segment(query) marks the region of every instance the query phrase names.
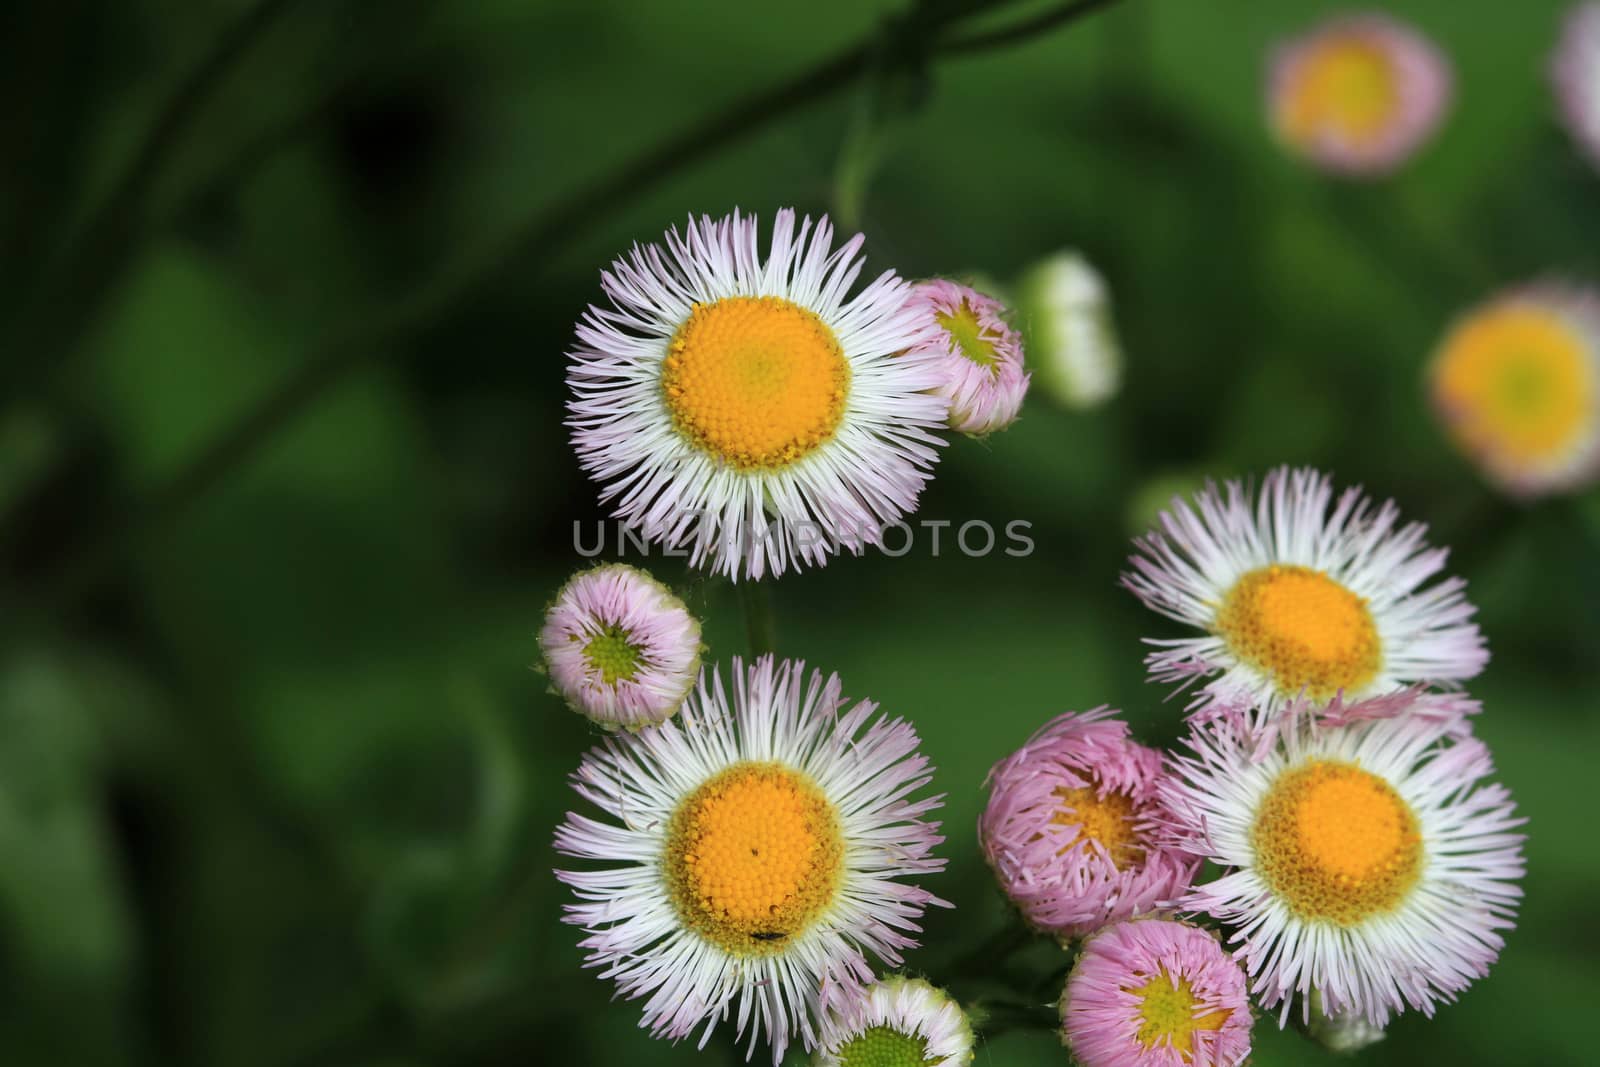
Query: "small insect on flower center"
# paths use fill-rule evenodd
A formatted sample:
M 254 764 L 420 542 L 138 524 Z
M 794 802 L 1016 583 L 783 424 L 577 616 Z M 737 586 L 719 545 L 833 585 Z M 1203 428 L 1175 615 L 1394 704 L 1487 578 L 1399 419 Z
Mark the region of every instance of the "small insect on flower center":
M 1417 882 L 1424 859 L 1418 820 L 1408 803 L 1381 777 L 1348 763 L 1316 759 L 1282 773 L 1269 790 L 1256 815 L 1251 838 L 1257 867 L 1270 888 L 1300 917 L 1349 927 L 1398 906 Z
M 1438 401 L 1455 419 L 1456 432 L 1469 447 L 1486 449 L 1515 461 L 1531 462 L 1560 457 L 1587 428 L 1597 386 L 1589 369 L 1584 340 L 1557 316 L 1529 305 L 1512 305 L 1484 311 L 1461 325 L 1446 342 L 1434 370 Z
M 809 310 L 778 297 L 731 297 L 697 306 L 671 340 L 660 378 L 664 401 L 678 431 L 697 446 L 728 465 L 741 469 L 781 467 L 802 458 L 832 437 L 843 417 L 849 392 L 850 368 L 837 338 L 827 324 Z
M 1096 785 L 1077 788 L 1058 788 L 1052 793 L 1061 804 L 1050 820 L 1057 825 L 1078 825 L 1078 834 L 1059 851 L 1062 855 L 1083 841 L 1096 842 L 1105 850 L 1116 869 L 1126 869 L 1142 862 L 1145 854 L 1144 843 L 1136 828 L 1137 809 L 1132 797 L 1123 792 L 1109 791 L 1102 794 Z
M 1214 627 L 1237 657 L 1268 674 L 1281 694 L 1296 695 L 1303 690 L 1316 699 L 1328 699 L 1341 690 L 1351 695 L 1375 678 L 1381 665 L 1381 648 L 1376 626 L 1366 601 L 1326 575 L 1306 567 L 1274 565 L 1244 574 L 1227 594 L 1217 614 Z
M 589 639 L 583 649 L 584 655 L 590 665 L 601 673 L 603 683 L 608 686 L 613 685 L 620 680 L 630 680 L 635 674 L 640 664 L 642 654 L 640 649 L 629 641 L 628 634 L 620 626 L 608 625 Z M 575 634 L 571 640 L 580 640 Z
M 1123 988 L 1138 997 L 1140 1026 L 1136 1034 L 1137 1041 L 1146 1048 L 1169 1046 L 1180 1053 L 1184 1062 L 1192 1061 L 1196 1032 L 1221 1030 L 1232 1012 L 1227 1008 L 1205 1011 L 1187 979 L 1182 976 L 1175 978 L 1162 966 L 1156 975 L 1141 985 Z
M 967 299 L 963 298 L 959 307 L 953 312 L 936 312 L 935 319 L 955 344 L 957 351 L 971 362 L 986 368 L 996 368 L 999 360 L 993 341 L 984 336 L 984 329 L 976 312 Z
M 773 955 L 783 952 L 834 902 L 841 880 L 845 847 L 835 809 L 814 783 L 797 771 L 776 763 L 746 762 L 735 764 L 703 783 L 682 801 L 669 826 L 663 867 L 673 902 L 684 924 L 730 952 L 745 955 Z
M 885 1025 L 880 1025 L 869 1028 L 840 1045 L 836 1053 L 841 1067 L 925 1067 L 943 1062 L 928 1056 L 926 1040 L 917 1036 L 903 1033 Z
M 1331 134 L 1359 144 L 1370 144 L 1385 135 L 1400 108 L 1401 96 L 1397 72 L 1388 54 L 1380 46 L 1356 36 L 1336 37 L 1314 46 L 1290 75 L 1279 104 L 1279 124 L 1285 135 L 1296 144 L 1313 145 Z

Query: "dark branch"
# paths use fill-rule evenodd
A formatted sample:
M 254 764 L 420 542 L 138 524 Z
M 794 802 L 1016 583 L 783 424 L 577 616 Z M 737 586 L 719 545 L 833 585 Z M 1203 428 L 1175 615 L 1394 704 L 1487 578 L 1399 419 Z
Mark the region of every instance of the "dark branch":
M 434 322 L 482 284 L 503 272 L 530 248 L 545 254 L 571 240 L 597 219 L 709 153 L 728 147 L 761 127 L 854 81 L 884 52 L 884 41 L 876 34 L 772 89 L 754 94 L 639 155 L 612 174 L 536 214 L 485 245 L 465 252 L 426 282 L 374 318 L 337 331 L 318 344 L 298 371 L 204 448 L 186 467 L 115 522 L 108 524 L 82 554 L 70 562 L 46 595 L 46 612 L 65 611 L 96 584 L 123 555 L 205 493 L 326 390 L 377 351 L 393 350 L 403 337 Z M 941 36 L 951 22 L 972 13 L 964 8 L 936 16 L 913 14 L 890 25 L 890 50 L 926 48 L 933 55 L 971 54 L 1025 40 L 1116 2 L 1112 0 L 1077 0 L 1063 7 L 1008 27 L 944 41 Z M 293 0 L 265 0 L 268 9 Z
M 1066 25 L 1073 21 L 1119 2 L 1121 0 L 1075 0 L 1030 18 L 1021 20 L 1012 25 L 965 35 L 942 43 L 938 49 L 941 54 L 954 55 L 972 54 L 1019 43 Z
M 143 202 L 197 116 L 244 53 L 300 0 L 258 0 L 218 34 L 210 49 L 173 90 L 122 173 L 56 263 L 41 280 L 20 330 L 15 349 L 35 353 L 31 360 L 16 360 L 4 384 L 12 386 L 28 373 L 41 373 L 55 366 L 54 353 L 73 347 L 98 305 L 130 257 L 140 231 Z

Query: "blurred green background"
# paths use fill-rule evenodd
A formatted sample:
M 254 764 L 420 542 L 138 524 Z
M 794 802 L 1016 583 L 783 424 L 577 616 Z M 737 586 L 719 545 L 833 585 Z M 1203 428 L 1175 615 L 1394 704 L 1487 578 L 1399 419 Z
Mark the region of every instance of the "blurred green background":
M 1543 71 L 1562 3 L 1432 0 L 1386 5 L 1432 34 L 1457 67 L 1457 105 L 1439 137 L 1393 180 L 1332 181 L 1281 155 L 1263 127 L 1263 51 L 1336 6 L 1304 0 L 1134 0 L 1015 46 L 919 63 L 884 24 L 911 0 L 780 5 L 519 0 L 271 0 L 241 25 L 246 0 L 58 0 L 12 5 L 1 39 L 0 384 L 0 1059 L 9 1065 L 237 1065 L 672 1064 L 741 1062 L 725 1033 L 702 1053 L 651 1041 L 580 962 L 576 932 L 562 925 L 550 834 L 569 803 L 564 779 L 593 737 L 531 670 L 543 606 L 574 566 L 573 525 L 602 515 L 563 438 L 564 350 L 609 258 L 693 212 L 858 212 L 873 269 L 1008 276 L 1059 247 L 1083 249 L 1109 277 L 1128 360 L 1125 392 L 1099 413 L 1068 415 L 1036 394 L 1009 433 L 948 448 L 919 518 L 1032 522 L 1033 557 L 844 558 L 776 586 L 780 651 L 842 674 L 848 691 L 917 721 L 945 792 L 950 870 L 931 886 L 960 907 L 934 916 L 913 965 L 930 971 L 1002 919 L 973 835 L 985 771 L 1053 713 L 1112 702 L 1155 744 L 1176 736 L 1180 707 L 1142 679 L 1140 637 L 1174 632 L 1116 586 L 1130 537 L 1148 519 L 1152 488 L 1306 462 L 1391 497 L 1454 549 L 1495 656 L 1472 690 L 1487 706 L 1478 724 L 1530 823 L 1526 906 L 1495 973 L 1433 1019 L 1403 1016 L 1368 1063 L 1567 1064 L 1593 1062 L 1600 854 L 1593 845 L 1591 764 L 1600 751 L 1600 499 L 1505 505 L 1448 448 L 1425 410 L 1418 372 L 1450 317 L 1501 286 L 1548 274 L 1600 280 L 1600 181 L 1555 125 Z M 863 39 L 894 60 L 726 146 L 646 162 L 621 189 L 610 176 L 662 139 Z M 688 582 L 715 657 L 743 653 L 743 625 L 730 588 Z M 984 1046 L 983 1065 L 1062 1064 L 1053 1035 L 1011 1032 Z M 1259 1026 L 1257 1064 L 1331 1062 L 1296 1035 Z M 287 381 L 297 383 L 199 471 L 192 461 Z M 961 23 L 975 31 L 1053 8 L 1019 1 Z

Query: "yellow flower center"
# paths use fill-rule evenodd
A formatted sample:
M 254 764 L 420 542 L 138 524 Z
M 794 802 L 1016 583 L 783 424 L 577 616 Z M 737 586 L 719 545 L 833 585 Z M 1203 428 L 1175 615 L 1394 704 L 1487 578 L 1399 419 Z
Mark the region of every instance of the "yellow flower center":
M 1596 386 L 1584 339 L 1557 315 L 1529 304 L 1508 304 L 1482 311 L 1462 324 L 1448 338 L 1434 366 L 1434 384 L 1438 401 L 1452 415 L 1454 431 L 1463 445 L 1523 463 L 1559 458 L 1592 423 Z
M 663 866 L 674 905 L 684 924 L 733 954 L 772 955 L 782 952 L 834 901 L 841 879 L 845 847 L 835 809 L 816 785 L 800 773 L 777 763 L 741 762 L 704 782 L 681 803 L 669 826 Z
M 1356 144 L 1371 144 L 1385 133 L 1400 107 L 1401 95 L 1397 72 L 1388 54 L 1379 46 L 1359 36 L 1335 36 L 1313 47 L 1291 72 L 1277 106 L 1279 127 L 1290 142 L 1308 147 L 1331 135 Z
M 1220 1030 L 1231 1015 L 1231 1009 L 1219 1008 L 1199 1015 L 1200 1004 L 1187 979 L 1182 977 L 1175 978 L 1162 966 L 1156 975 L 1143 984 L 1125 989 L 1139 998 L 1140 1027 L 1135 1037 L 1146 1049 L 1166 1044 L 1178 1051 L 1186 1063 L 1193 1059 L 1195 1032 Z
M 1374 620 L 1365 600 L 1319 571 L 1300 566 L 1274 565 L 1244 574 L 1228 592 L 1216 616 L 1214 627 L 1237 657 L 1268 674 L 1281 693 L 1294 695 L 1304 690 L 1315 699 L 1328 699 L 1341 690 L 1352 694 L 1373 679 L 1381 666 L 1380 642 Z
M 1314 760 L 1282 774 L 1269 790 L 1256 815 L 1251 837 L 1256 865 L 1270 889 L 1300 917 L 1349 927 L 1398 906 L 1417 882 L 1424 860 L 1418 820 L 1409 805 L 1385 780 L 1354 765 L 1336 761 Z
M 959 308 L 953 313 L 937 312 L 934 318 L 950 337 L 961 354 L 972 362 L 986 368 L 994 368 L 999 361 L 993 342 L 983 335 L 983 328 L 975 311 L 968 300 L 964 297 Z
M 1144 845 L 1135 828 L 1136 809 L 1132 797 L 1120 792 L 1107 792 L 1102 796 L 1094 785 L 1071 789 L 1058 787 L 1053 794 L 1061 802 L 1051 821 L 1058 825 L 1078 825 L 1078 834 L 1057 853 L 1063 854 L 1085 840 L 1098 842 L 1107 851 L 1115 868 L 1124 869 L 1142 862 L 1145 852 Z
M 731 297 L 696 306 L 671 340 L 660 378 L 664 399 L 678 431 L 703 450 L 731 466 L 744 469 L 782 466 L 798 460 L 832 437 L 843 418 L 851 373 L 839 342 L 830 327 L 809 310 L 778 297 Z

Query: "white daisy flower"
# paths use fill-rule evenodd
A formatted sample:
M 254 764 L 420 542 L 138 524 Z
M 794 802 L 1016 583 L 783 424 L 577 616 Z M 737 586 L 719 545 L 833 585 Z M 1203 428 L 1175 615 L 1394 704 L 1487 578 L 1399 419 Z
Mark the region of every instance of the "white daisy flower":
M 921 313 L 936 324 L 932 342 L 944 380 L 937 391 L 949 401 L 949 427 L 969 435 L 984 436 L 1007 428 L 1016 421 L 1029 386 L 1021 337 L 1006 320 L 1006 309 L 1002 301 L 982 290 L 946 279 L 932 279 L 915 285 L 910 299 Z
M 1416 28 L 1381 13 L 1339 14 L 1305 33 L 1276 46 L 1269 61 L 1268 101 L 1271 123 L 1280 140 L 1295 153 L 1331 172 L 1362 177 L 1389 173 L 1414 155 L 1438 129 L 1449 107 L 1454 77 L 1449 62 L 1437 46 Z
M 1075 252 L 1060 252 L 1033 265 L 1016 284 L 1016 304 L 1039 385 L 1045 392 L 1068 410 L 1087 411 L 1101 406 L 1117 394 L 1123 375 L 1123 355 L 1113 320 L 1109 290 L 1103 277 L 1086 258 Z
M 1164 682 L 1210 678 L 1195 707 L 1203 712 L 1235 710 L 1259 722 L 1271 719 L 1293 703 L 1339 708 L 1346 718 L 1360 701 L 1373 714 L 1390 712 L 1389 702 L 1374 700 L 1419 684 L 1454 684 L 1477 675 L 1489 657 L 1459 577 L 1429 583 L 1443 568 L 1448 550 L 1427 546 L 1423 523 L 1400 524 L 1399 512 L 1392 500 L 1375 509 L 1357 487 L 1335 497 L 1329 477 L 1312 470 L 1284 468 L 1268 473 L 1258 496 L 1240 482 L 1208 487 L 1194 497 L 1194 509 L 1179 499 L 1159 519 L 1160 530 L 1138 539 L 1124 583 L 1151 609 L 1204 631 L 1204 636 L 1149 642 L 1159 648 L 1146 659 L 1152 678 Z M 1430 702 L 1434 713 L 1460 702 L 1440 697 Z
M 823 1045 L 814 1056 L 815 1067 L 968 1067 L 974 1059 L 975 1037 L 968 1017 L 959 1004 L 944 991 L 921 979 L 892 976 L 880 981 L 828 1020 Z
M 602 500 L 614 500 L 615 515 L 653 541 L 688 550 L 692 563 L 735 577 L 758 578 L 804 564 L 817 566 L 842 548 L 858 554 L 914 507 L 942 442 L 931 432 L 946 422 L 947 401 L 931 392 L 942 383 L 937 354 L 926 347 L 933 323 L 907 304 L 910 284 L 887 271 L 853 296 L 847 295 L 862 269 L 860 234 L 834 250 L 832 226 L 784 210 L 776 217 L 769 253 L 762 259 L 754 217 L 702 218 L 666 235 L 666 245 L 637 246 L 601 276 L 609 306 L 591 306 L 580 322 L 568 375 L 572 437 L 581 465 L 602 487 Z
M 538 641 L 554 687 L 573 709 L 604 728 L 636 728 L 666 719 L 674 713 L 699 676 L 702 626 L 679 597 L 645 571 L 615 562 L 578 573 L 563 586 L 548 613 Z
M 1600 3 L 1588 2 L 1574 5 L 1565 16 L 1560 40 L 1551 60 L 1551 73 L 1556 92 L 1559 115 L 1567 129 L 1596 166 L 1600 168 Z
M 1360 1017 L 1380 1029 L 1394 1013 L 1410 1008 L 1429 1014 L 1485 974 L 1504 944 L 1500 932 L 1512 926 L 1524 868 L 1517 818 L 1508 792 L 1498 784 L 1478 784 L 1493 771 L 1485 744 L 1427 716 L 1403 715 L 1330 728 L 1304 717 L 1281 731 L 1263 756 L 1254 737 L 1223 722 L 1197 728 L 1186 742 L 1194 755 L 1173 757 L 1174 772 L 1161 787 L 1171 817 L 1171 842 L 1224 868 L 1221 878 L 1192 889 L 1178 904 L 1211 915 L 1234 929 L 1231 939 L 1264 1008 L 1278 1006 L 1281 1026 L 1297 994 L 1307 1016 L 1316 993 L 1320 1010 L 1337 1017 Z
M 837 676 L 804 675 L 804 664 L 765 657 L 747 669 L 735 658 L 731 704 L 718 673 L 705 676 L 673 720 L 632 734 L 613 735 L 586 756 L 573 779 L 574 790 L 607 815 L 602 820 L 571 812 L 555 836 L 559 853 L 606 866 L 557 872 L 578 896 L 565 918 L 586 930 L 587 959 L 628 998 L 645 998 L 642 1027 L 675 1041 L 702 1027 L 702 1047 L 718 1022 L 736 1013 L 736 1029 L 754 1046 L 765 1037 L 776 1065 L 796 1034 L 808 1050 L 818 1043 L 817 1017 L 856 998 L 874 977 L 864 953 L 898 966 L 926 906 L 945 902 L 904 880 L 944 869 L 931 850 L 943 840 L 925 816 L 941 805 L 940 797 L 911 798 L 930 781 L 930 767 L 908 722 L 872 717 L 876 706 L 865 700 L 847 709 Z
M 1112 924 L 1088 938 L 1082 946 L 1059 1000 L 1062 1040 L 1078 1067 L 1237 1067 L 1249 1059 L 1253 1021 L 1244 972 L 1228 955 L 1213 932 L 1179 922 L 1155 917 Z
M 1314 992 L 1309 998 L 1309 1016 L 1305 1029 L 1307 1036 L 1332 1052 L 1343 1054 L 1355 1053 L 1382 1041 L 1386 1035 L 1384 1028 L 1374 1025 L 1360 1014 L 1347 1011 L 1331 1014 L 1323 1008 L 1321 996 Z
M 1459 318 L 1436 351 L 1428 371 L 1428 385 L 1435 410 L 1454 443 L 1477 462 L 1488 480 L 1508 493 L 1523 498 L 1583 491 L 1600 478 L 1600 288 L 1546 280 L 1518 287 L 1497 296 Z

